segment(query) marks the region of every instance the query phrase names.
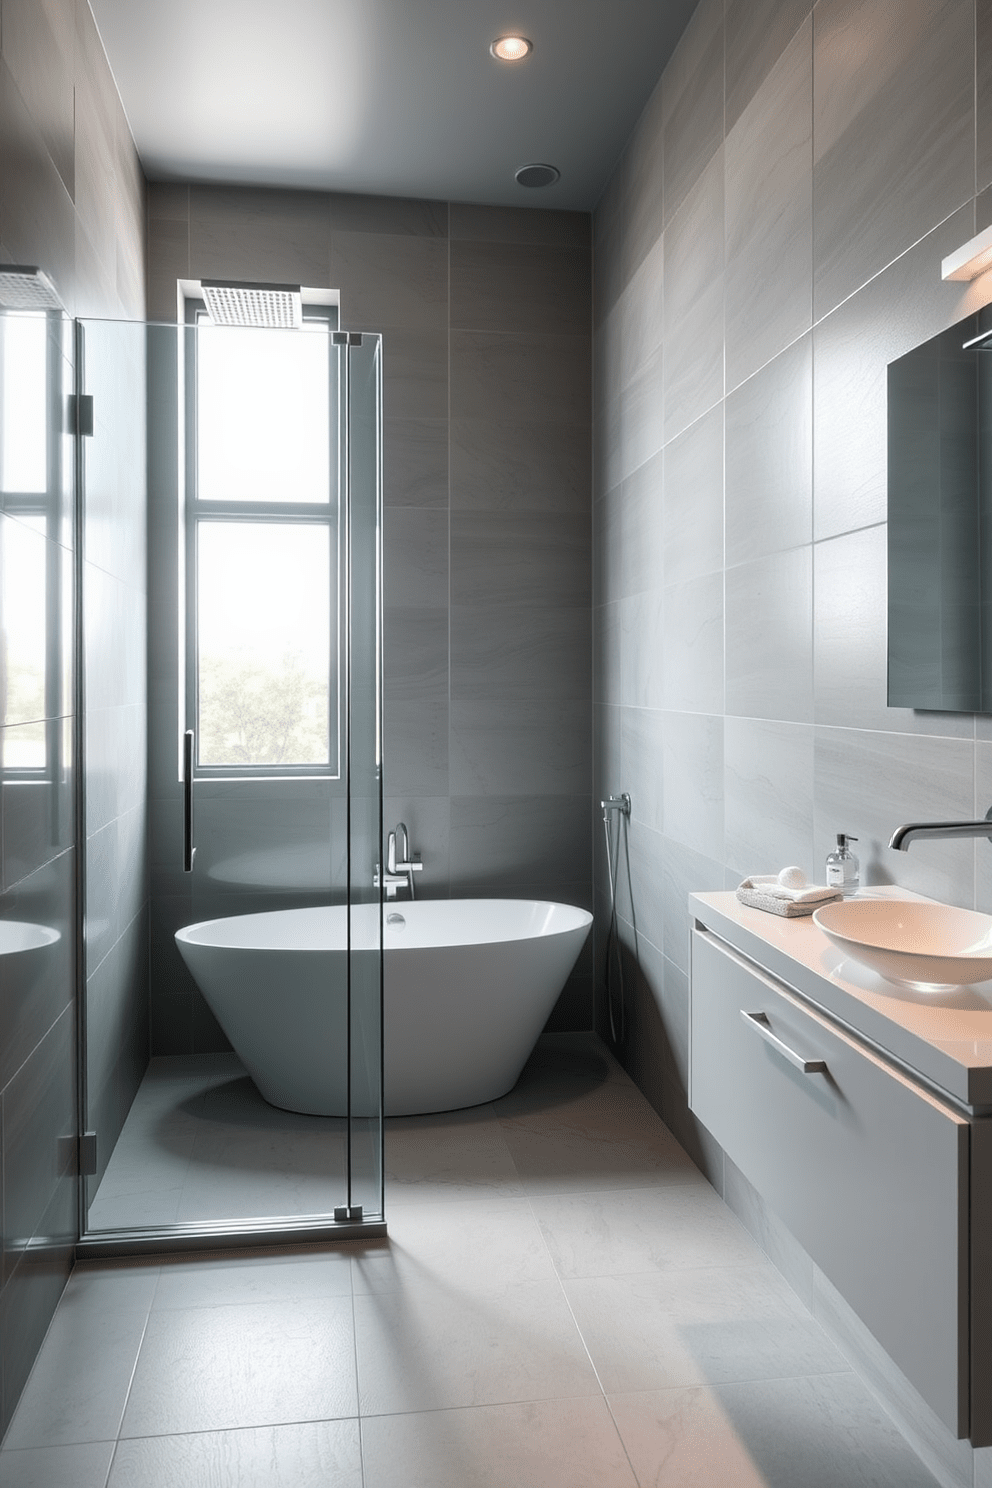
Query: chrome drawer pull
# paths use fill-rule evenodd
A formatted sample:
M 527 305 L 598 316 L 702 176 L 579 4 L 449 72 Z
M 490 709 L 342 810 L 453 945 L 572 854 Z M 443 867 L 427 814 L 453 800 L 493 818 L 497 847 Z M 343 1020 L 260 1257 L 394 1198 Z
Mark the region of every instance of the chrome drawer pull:
M 763 1012 L 748 1012 L 742 1008 L 741 1016 L 745 1023 L 784 1057 L 791 1064 L 804 1073 L 826 1072 L 827 1066 L 825 1060 L 809 1060 L 804 1058 L 789 1047 L 771 1031 L 767 1015 Z

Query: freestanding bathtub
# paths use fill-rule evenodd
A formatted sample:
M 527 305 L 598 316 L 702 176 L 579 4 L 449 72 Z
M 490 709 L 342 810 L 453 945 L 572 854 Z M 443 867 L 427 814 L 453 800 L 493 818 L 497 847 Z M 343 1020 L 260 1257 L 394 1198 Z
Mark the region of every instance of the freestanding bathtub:
M 391 902 L 384 905 L 384 1107 L 386 1116 L 424 1113 L 480 1104 L 502 1095 L 514 1086 L 587 937 L 592 917 L 586 910 L 547 901 L 470 900 Z M 347 906 L 334 906 L 252 914 L 201 922 L 175 932 L 180 953 L 220 1024 L 264 1098 L 276 1106 L 310 1114 L 344 1116 L 347 1112 Z M 379 905 L 356 905 L 351 911 L 353 1010 L 352 1113 L 374 1115 L 378 1057 L 377 936 Z

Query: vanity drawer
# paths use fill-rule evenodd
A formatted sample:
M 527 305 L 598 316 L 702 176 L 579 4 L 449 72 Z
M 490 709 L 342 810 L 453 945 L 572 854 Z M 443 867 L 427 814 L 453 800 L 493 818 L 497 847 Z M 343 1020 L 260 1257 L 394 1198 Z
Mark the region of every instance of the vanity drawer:
M 968 1435 L 968 1122 L 829 1023 L 706 930 L 695 929 L 692 934 L 690 1107 L 833 1283 L 934 1411 L 959 1436 Z

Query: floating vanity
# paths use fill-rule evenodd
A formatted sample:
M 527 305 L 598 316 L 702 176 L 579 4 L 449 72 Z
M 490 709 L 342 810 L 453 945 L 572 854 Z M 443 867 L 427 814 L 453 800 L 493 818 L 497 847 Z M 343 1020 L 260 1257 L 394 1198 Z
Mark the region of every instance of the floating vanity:
M 978 1446 L 992 1445 L 992 982 L 938 993 L 895 987 L 833 946 L 810 918 L 786 919 L 742 906 L 731 892 L 691 894 L 690 1108 L 847 1301 L 909 1381 L 951 1431 Z M 903 890 L 867 890 L 881 898 L 921 900 Z

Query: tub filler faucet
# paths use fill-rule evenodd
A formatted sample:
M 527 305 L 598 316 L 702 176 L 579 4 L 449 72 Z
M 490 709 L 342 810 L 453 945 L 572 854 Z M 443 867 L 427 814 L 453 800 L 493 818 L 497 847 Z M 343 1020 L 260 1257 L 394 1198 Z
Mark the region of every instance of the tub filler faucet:
M 406 886 L 411 900 L 415 898 L 414 874 L 423 870 L 423 864 L 419 855 L 411 856 L 409 834 L 406 825 L 401 822 L 388 834 L 387 843 L 386 872 L 382 875 L 378 864 L 375 871 L 374 887 L 384 887 L 386 899 L 395 899 L 401 887 Z

